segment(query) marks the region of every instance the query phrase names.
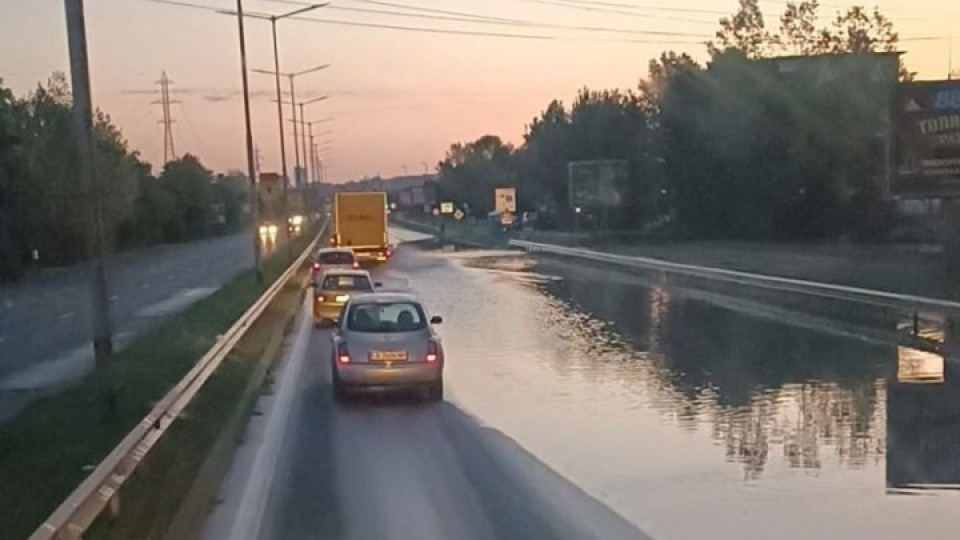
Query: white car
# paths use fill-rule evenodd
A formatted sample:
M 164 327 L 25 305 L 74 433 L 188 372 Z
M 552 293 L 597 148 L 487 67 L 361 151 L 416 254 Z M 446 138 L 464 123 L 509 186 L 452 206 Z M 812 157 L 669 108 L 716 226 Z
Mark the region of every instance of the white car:
M 443 379 L 444 353 L 441 341 L 433 327 L 443 322 L 440 316 L 428 317 L 423 305 L 415 295 L 404 293 L 375 293 L 352 296 L 344 307 L 340 322 L 333 335 L 332 381 L 335 400 L 342 401 L 351 390 L 420 388 L 430 402 L 443 400 Z
M 333 269 L 359 269 L 360 266 L 352 249 L 346 248 L 323 248 L 318 250 L 316 257 L 312 266 L 312 280 L 315 284 L 317 280 L 326 272 Z

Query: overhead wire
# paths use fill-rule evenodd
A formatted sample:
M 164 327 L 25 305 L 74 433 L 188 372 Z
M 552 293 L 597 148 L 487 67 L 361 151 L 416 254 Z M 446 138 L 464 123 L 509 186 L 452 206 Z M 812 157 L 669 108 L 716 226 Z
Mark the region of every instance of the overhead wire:
M 332 25 L 384 29 L 411 32 L 482 37 L 517 39 L 540 41 L 571 41 L 605 43 L 666 44 L 698 44 L 708 37 L 702 34 L 697 34 L 680 32 L 635 30 L 629 32 L 637 35 L 700 38 L 696 41 L 623 39 L 596 39 L 567 36 L 497 32 L 429 27 L 419 27 L 385 23 L 378 23 L 309 17 L 298 15 L 288 19 Z M 200 9 L 223 14 L 225 10 L 208 5 L 172 0 L 142 0 L 147 2 L 172 5 L 182 7 Z M 572 27 L 564 29 L 590 31 L 585 28 L 577 28 Z M 263 17 L 268 14 L 249 12 L 250 14 Z M 603 29 L 606 31 L 615 29 Z
M 326 10 L 379 14 L 421 19 L 463 22 L 474 24 L 479 24 L 560 30 L 647 35 L 660 35 L 657 31 L 593 26 L 556 24 L 522 19 L 511 19 L 486 16 L 463 12 L 446 10 L 439 10 L 406 4 L 373 0 L 352 0 L 355 2 L 414 11 L 418 13 L 410 13 L 364 8 L 331 5 L 324 8 Z M 668 17 L 634 14 L 639 17 L 647 19 L 678 20 L 683 22 L 704 23 L 714 25 L 717 23 L 699 20 L 687 19 L 678 19 Z M 262 0 L 264 1 L 292 5 L 313 5 L 308 2 L 293 0 Z M 697 34 L 677 32 L 669 35 L 681 37 L 694 37 L 701 38 L 708 37 L 701 34 Z

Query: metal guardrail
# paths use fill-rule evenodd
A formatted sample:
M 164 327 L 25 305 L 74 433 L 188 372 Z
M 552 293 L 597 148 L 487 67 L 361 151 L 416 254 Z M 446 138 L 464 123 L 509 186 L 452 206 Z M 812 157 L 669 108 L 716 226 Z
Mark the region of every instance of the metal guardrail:
M 329 224 L 325 223 L 317 235 L 304 251 L 221 337 L 194 366 L 156 405 L 31 536 L 29 540 L 52 540 L 79 539 L 101 513 L 109 506 L 117 504 L 116 494 L 151 449 L 194 398 L 221 363 L 312 252 Z
M 532 252 L 538 252 L 610 264 L 628 268 L 661 271 L 779 291 L 803 294 L 831 299 L 897 309 L 909 312 L 928 312 L 960 316 L 960 302 L 884 291 L 787 278 L 672 262 L 645 257 L 620 255 L 581 248 L 576 248 L 511 239 L 508 245 Z

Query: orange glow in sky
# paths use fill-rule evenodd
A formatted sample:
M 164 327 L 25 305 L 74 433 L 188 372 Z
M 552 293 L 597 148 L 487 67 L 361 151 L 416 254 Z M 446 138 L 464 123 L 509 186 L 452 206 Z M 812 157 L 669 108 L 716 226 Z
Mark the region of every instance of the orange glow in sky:
M 736 0 L 606 0 L 602 2 L 575 0 L 332 0 L 330 6 L 304 16 L 338 21 L 459 31 L 550 37 L 546 39 L 447 34 L 342 25 L 290 19 L 279 22 L 281 71 L 296 71 L 328 62 L 332 67 L 297 79 L 298 100 L 329 94 L 330 99 L 307 106 L 306 120 L 333 119 L 315 127 L 327 155 L 330 181 L 338 182 L 379 174 L 385 177 L 432 170 L 450 144 L 493 133 L 519 145 L 525 127 L 554 97 L 569 102 L 579 88 L 635 88 L 650 59 L 667 49 L 687 52 L 702 60 L 705 56 L 704 42 L 717 30 L 717 19 L 736 10 Z M 208 167 L 218 171 L 245 168 L 236 18 L 207 10 L 136 0 L 87 0 L 86 13 L 94 104 L 110 113 L 129 141 L 156 169 L 163 156 L 163 142 L 156 82 L 164 69 L 173 81 L 176 151 L 197 154 Z M 4 36 L 4 54 L 0 56 L 0 78 L 20 96 L 57 70 L 68 72 L 63 5 L 60 1 L 4 0 L 0 5 L 0 36 Z M 960 0 L 874 0 L 901 33 L 908 66 L 925 79 L 945 78 L 953 55 L 953 68 L 960 68 L 960 37 L 948 39 L 960 21 Z M 262 156 L 262 170 L 279 170 L 278 130 L 272 77 L 250 73 L 254 138 Z M 247 20 L 249 67 L 273 69 L 269 21 Z M 245 0 L 246 10 L 277 14 L 302 7 L 295 1 Z M 784 2 L 762 2 L 769 26 L 776 26 Z M 182 0 L 225 10 L 234 9 L 234 0 Z M 831 17 L 840 8 L 861 2 L 827 0 L 821 12 Z M 474 22 L 438 10 L 483 16 L 486 22 Z M 292 143 L 288 129 L 288 162 L 293 163 Z M 599 28 L 605 31 L 573 30 L 572 26 Z M 379 10 L 405 14 L 377 14 L 359 10 Z

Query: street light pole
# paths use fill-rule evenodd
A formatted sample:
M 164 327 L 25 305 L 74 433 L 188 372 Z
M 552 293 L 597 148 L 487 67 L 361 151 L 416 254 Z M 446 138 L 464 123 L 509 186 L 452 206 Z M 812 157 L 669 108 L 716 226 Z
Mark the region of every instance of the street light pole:
M 305 167 L 308 161 L 307 144 L 307 137 L 305 131 L 301 133 L 303 141 L 303 150 L 304 162 Z M 304 107 L 305 103 L 301 102 L 299 105 L 300 109 L 300 118 L 303 122 L 305 118 Z
M 296 182 L 298 171 L 301 165 L 299 149 L 299 141 L 297 127 L 298 124 L 296 111 L 297 107 L 295 93 L 295 83 L 294 85 L 295 74 L 288 74 L 289 79 L 291 99 L 291 106 L 294 129 L 294 145 L 296 160 L 295 172 L 294 177 L 294 182 Z
M 286 160 L 285 138 L 282 108 L 281 84 L 280 83 L 280 68 L 276 24 L 278 16 L 271 16 L 270 19 L 272 30 L 272 34 L 275 66 L 274 67 L 275 85 L 276 93 L 282 173 L 283 183 L 282 196 L 283 218 L 284 222 L 282 226 L 283 234 L 283 239 L 287 247 L 287 251 L 288 259 L 292 259 L 293 254 L 292 250 L 289 226 L 289 208 L 288 189 L 289 179 Z
M 246 148 L 247 157 L 248 173 L 250 180 L 250 192 L 252 223 L 252 233 L 254 245 L 254 266 L 257 281 L 262 284 L 264 280 L 261 268 L 261 254 L 258 229 L 259 195 L 257 183 L 252 131 L 246 53 L 246 49 L 242 0 L 237 0 L 237 14 L 239 38 L 244 112 Z
M 87 210 L 89 222 L 89 256 L 91 315 L 91 327 L 95 360 L 98 371 L 102 371 L 110 362 L 113 349 L 104 259 L 104 246 L 100 186 L 96 168 L 93 140 L 92 107 L 85 27 L 83 0 L 64 0 L 67 29 L 72 88 L 74 135 L 79 161 L 79 173 L 82 190 L 89 196 Z

